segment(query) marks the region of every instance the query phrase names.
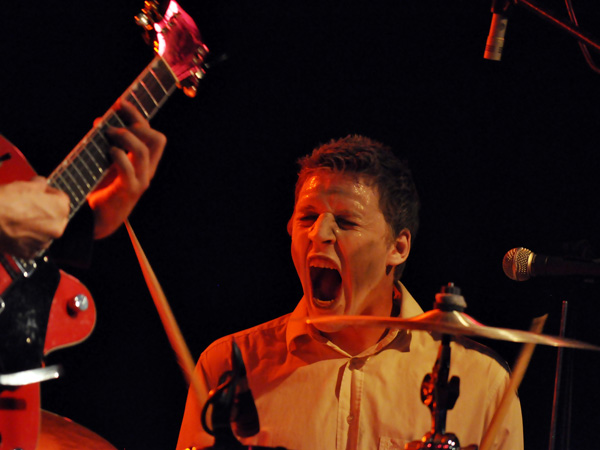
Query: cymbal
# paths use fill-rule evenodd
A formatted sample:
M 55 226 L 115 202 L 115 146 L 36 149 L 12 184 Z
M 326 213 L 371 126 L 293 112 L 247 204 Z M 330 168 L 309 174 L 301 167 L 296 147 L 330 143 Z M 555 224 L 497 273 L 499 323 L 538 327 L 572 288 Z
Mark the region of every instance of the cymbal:
M 377 327 L 435 332 L 443 334 L 456 335 L 476 336 L 496 340 L 500 340 L 521 343 L 529 343 L 559 347 L 564 347 L 600 351 L 600 347 L 576 340 L 513 329 L 490 327 L 482 324 L 463 312 L 434 309 L 417 316 L 405 319 L 401 318 L 370 316 L 331 316 L 307 319 L 306 323 L 319 324 L 335 324 L 351 326 Z
M 86 428 L 64 417 L 45 411 L 41 411 L 41 431 L 36 450 L 79 450 L 83 449 L 106 450 L 117 450 L 110 443 Z

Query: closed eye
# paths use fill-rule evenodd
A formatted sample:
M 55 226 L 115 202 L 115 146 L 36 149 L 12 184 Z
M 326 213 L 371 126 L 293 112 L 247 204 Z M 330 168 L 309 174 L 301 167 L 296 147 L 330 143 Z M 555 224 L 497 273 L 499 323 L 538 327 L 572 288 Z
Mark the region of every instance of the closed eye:
M 302 224 L 306 225 L 310 225 L 314 223 L 317 220 L 318 216 L 316 215 L 307 214 L 300 217 L 298 219 Z
M 339 227 L 343 229 L 349 229 L 357 226 L 357 223 L 349 219 L 341 217 L 336 218 L 336 220 Z

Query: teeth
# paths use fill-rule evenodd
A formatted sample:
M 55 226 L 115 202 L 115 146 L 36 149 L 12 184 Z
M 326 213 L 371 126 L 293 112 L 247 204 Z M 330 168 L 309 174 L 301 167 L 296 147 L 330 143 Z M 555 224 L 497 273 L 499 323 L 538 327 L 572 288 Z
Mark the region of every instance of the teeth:
M 323 260 L 315 260 L 310 262 L 310 267 L 323 268 L 335 270 L 339 270 L 337 268 L 332 262 Z
M 317 306 L 319 306 L 325 308 L 330 306 L 333 304 L 334 300 L 322 300 L 315 298 L 313 298 L 313 300 Z

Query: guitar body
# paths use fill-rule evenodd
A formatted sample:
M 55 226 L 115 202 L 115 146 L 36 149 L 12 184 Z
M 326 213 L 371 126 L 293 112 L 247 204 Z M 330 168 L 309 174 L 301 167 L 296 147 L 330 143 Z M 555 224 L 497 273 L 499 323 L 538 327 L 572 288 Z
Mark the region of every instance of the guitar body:
M 17 272 L 11 256 L 4 254 L 0 266 L 0 297 L 6 306 L 0 315 L 0 372 L 6 373 L 31 368 L 28 363 L 6 361 L 6 354 L 5 342 L 10 341 L 12 346 L 22 347 L 26 341 L 36 343 L 38 361 L 53 350 L 76 344 L 87 338 L 93 330 L 96 318 L 95 306 L 90 292 L 80 281 L 64 272 L 57 269 L 43 259 L 36 262 L 37 266 L 31 277 L 24 277 Z M 31 179 L 36 174 L 19 150 L 0 135 L 0 185 L 15 181 Z M 69 306 L 77 296 L 84 296 L 87 304 L 85 309 L 77 309 Z M 19 348 L 18 353 L 25 353 L 24 349 Z M 30 321 L 29 325 L 19 322 Z

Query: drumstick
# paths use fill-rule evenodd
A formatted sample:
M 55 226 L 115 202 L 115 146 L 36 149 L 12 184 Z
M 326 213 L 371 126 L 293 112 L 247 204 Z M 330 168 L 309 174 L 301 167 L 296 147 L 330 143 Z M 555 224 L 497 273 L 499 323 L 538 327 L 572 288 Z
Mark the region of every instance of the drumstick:
M 192 387 L 199 405 L 203 405 L 206 400 L 205 390 L 202 389 L 199 379 L 195 376 L 194 371 L 195 365 L 193 360 L 164 293 L 152 268 L 128 220 L 124 221 L 149 290 L 152 297 L 166 333 L 180 365 L 187 383 Z
M 513 392 L 517 390 L 523 378 L 528 366 L 536 344 L 527 343 L 524 344 L 515 364 L 510 380 L 503 397 L 498 407 L 482 440 L 479 450 L 489 450 L 493 442 L 495 436 L 503 422 L 508 410 L 511 401 L 513 401 Z M 533 319 L 530 331 L 536 333 L 541 333 L 548 315 L 538 317 Z

